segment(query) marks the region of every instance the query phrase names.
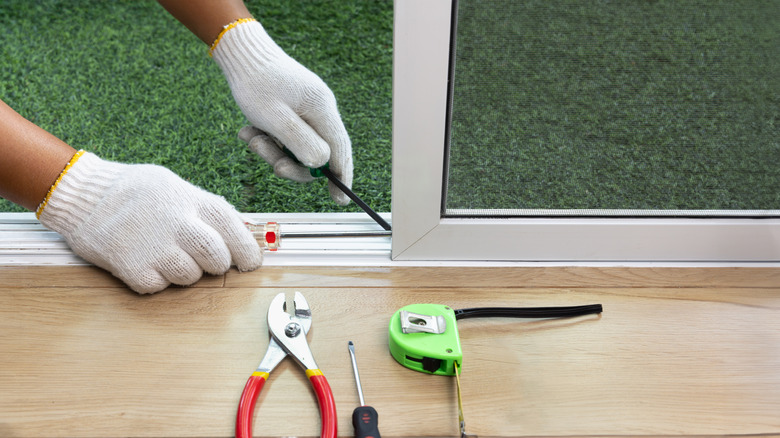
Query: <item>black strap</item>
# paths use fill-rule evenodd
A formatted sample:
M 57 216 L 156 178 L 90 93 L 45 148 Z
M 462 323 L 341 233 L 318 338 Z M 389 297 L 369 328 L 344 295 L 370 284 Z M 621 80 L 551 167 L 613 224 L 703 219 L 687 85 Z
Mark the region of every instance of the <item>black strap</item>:
M 459 309 L 454 311 L 456 319 L 491 317 L 537 318 L 563 318 L 602 313 L 602 304 L 593 304 L 589 305 L 562 307 L 546 307 L 524 308 L 493 307 L 473 308 Z

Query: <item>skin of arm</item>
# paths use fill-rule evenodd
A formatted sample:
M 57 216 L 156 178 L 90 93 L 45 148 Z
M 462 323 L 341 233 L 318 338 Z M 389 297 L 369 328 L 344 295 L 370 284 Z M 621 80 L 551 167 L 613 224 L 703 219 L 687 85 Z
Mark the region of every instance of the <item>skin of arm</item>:
M 23 117 L 0 99 L 0 149 L 2 156 L 0 163 L 0 196 L 26 208 L 34 211 L 46 195 L 51 186 L 76 152 L 74 148 Z M 207 45 L 211 45 L 222 30 L 225 25 L 242 18 L 252 17 L 242 0 L 158 0 L 163 7 Z
M 0 161 L 0 196 L 33 211 L 37 208 L 58 176 L 76 152 L 76 150 L 58 138 L 24 118 L 4 102 L 0 100 L 0 150 L 2 154 Z
M 243 0 L 157 0 L 163 7 L 202 41 L 208 45 L 212 44 L 222 30 L 224 26 L 242 18 L 252 18 L 251 14 L 246 7 Z
M 51 186 L 76 152 L 74 148 L 23 117 L 0 99 L 0 149 L 2 156 L 0 163 L 0 196 L 28 209 L 34 211 L 46 195 Z M 163 7 L 207 45 L 211 45 L 222 30 L 224 26 L 238 19 L 252 17 L 242 0 L 158 0 Z

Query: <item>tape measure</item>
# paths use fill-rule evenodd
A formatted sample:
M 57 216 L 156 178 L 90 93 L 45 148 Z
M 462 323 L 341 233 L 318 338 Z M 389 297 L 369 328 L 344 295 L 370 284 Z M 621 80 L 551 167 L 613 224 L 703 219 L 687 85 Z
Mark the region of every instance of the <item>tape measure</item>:
M 462 361 L 462 354 L 456 320 L 455 311 L 448 306 L 437 304 L 412 304 L 399 309 L 391 319 L 389 329 L 389 346 L 392 356 L 402 365 L 413 370 L 433 374 L 454 376 L 456 372 L 455 364 L 460 365 Z
M 396 361 L 406 367 L 419 372 L 456 377 L 459 426 L 462 437 L 467 437 L 464 417 L 459 374 L 462 372 L 462 353 L 457 325 L 457 319 L 481 317 L 550 318 L 570 317 L 603 312 L 601 304 L 567 307 L 509 308 L 492 307 L 455 310 L 448 306 L 439 304 L 413 304 L 404 307 L 395 312 L 390 321 L 388 341 L 391 354 Z
M 395 312 L 389 323 L 389 348 L 394 359 L 404 366 L 416 371 L 440 375 L 455 376 L 457 371 L 456 366 L 462 369 L 462 353 L 456 320 L 468 318 L 487 317 L 540 318 L 560 318 L 602 313 L 602 304 L 597 304 L 580 306 L 520 308 L 486 307 L 455 310 L 448 306 L 439 304 L 413 304 L 404 307 Z

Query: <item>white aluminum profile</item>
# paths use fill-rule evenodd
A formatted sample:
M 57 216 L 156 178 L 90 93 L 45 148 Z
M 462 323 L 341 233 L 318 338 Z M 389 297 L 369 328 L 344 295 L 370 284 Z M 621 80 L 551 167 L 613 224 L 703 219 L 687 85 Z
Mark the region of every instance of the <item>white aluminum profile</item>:
M 279 251 L 265 251 L 264 266 L 367 266 L 386 265 L 390 263 L 390 236 L 363 237 L 283 238 Z M 43 227 L 32 213 L 0 213 L 0 266 L 83 265 L 90 264 L 72 252 L 62 236 Z M 326 233 L 376 231 L 383 232 L 382 228 L 368 216 L 362 213 L 324 213 L 316 214 L 296 213 L 244 214 L 246 218 L 256 223 L 278 222 L 283 233 Z M 386 221 L 390 219 L 389 214 L 380 213 Z
M 780 264 L 780 220 L 777 216 L 760 218 L 570 218 L 444 218 L 441 211 L 444 186 L 445 137 L 452 0 L 395 0 L 393 114 L 393 229 L 392 257 L 394 261 L 473 261 L 546 262 L 578 264 L 603 263 L 622 265 L 639 263 Z

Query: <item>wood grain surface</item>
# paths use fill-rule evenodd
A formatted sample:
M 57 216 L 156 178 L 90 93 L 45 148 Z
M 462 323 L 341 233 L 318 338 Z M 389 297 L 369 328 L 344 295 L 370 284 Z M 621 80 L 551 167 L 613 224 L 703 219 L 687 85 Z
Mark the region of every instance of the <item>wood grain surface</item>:
M 340 436 L 352 436 L 351 413 L 358 403 L 346 342 L 354 341 L 367 403 L 377 408 L 383 437 L 459 435 L 455 379 L 410 371 L 393 361 L 387 346 L 387 327 L 394 310 L 412 303 L 442 303 L 457 308 L 485 306 L 543 306 L 603 303 L 604 314 L 563 320 L 473 319 L 458 321 L 464 357 L 462 383 L 467 432 L 481 436 L 623 436 L 780 435 L 780 270 L 765 268 L 340 268 L 278 267 L 206 278 L 192 288 L 174 287 L 154 295 L 138 296 L 100 269 L 88 267 L 0 267 L 0 437 L 233 437 L 237 402 L 249 374 L 257 367 L 268 343 L 265 315 L 272 297 L 280 292 L 302 291 L 313 308 L 313 326 L 308 337 L 315 358 L 331 384 L 337 404 Z M 319 436 L 320 420 L 315 397 L 301 369 L 289 358 L 273 372 L 259 399 L 254 422 L 256 436 Z

